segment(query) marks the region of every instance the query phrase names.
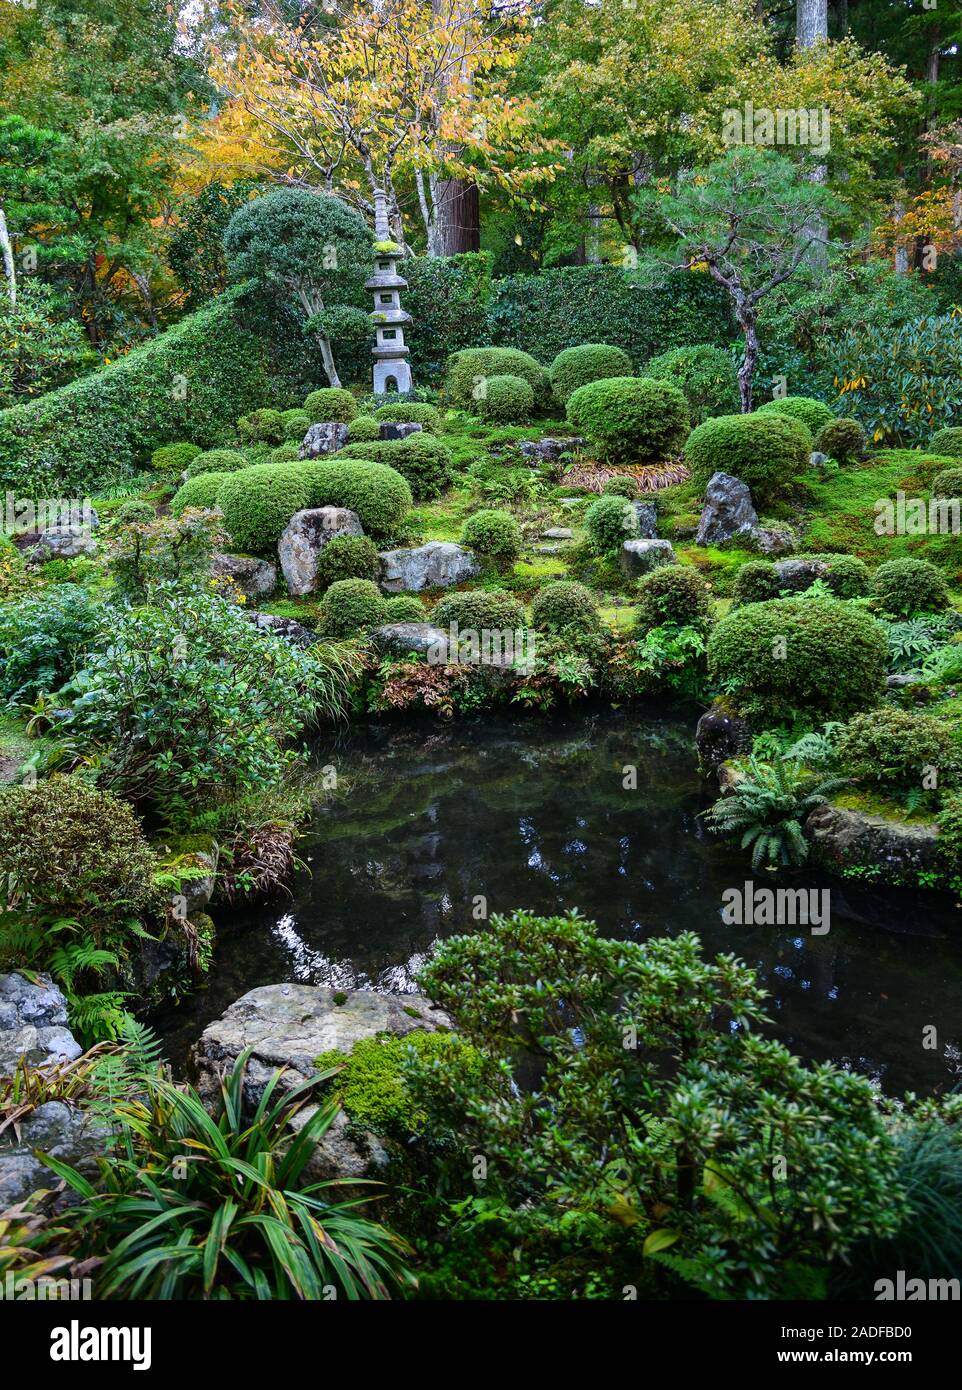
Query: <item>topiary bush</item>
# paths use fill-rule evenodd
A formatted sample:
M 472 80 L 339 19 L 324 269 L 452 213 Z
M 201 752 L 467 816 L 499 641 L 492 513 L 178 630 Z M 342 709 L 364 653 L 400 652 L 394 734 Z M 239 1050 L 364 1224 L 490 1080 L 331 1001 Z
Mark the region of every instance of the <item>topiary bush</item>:
M 941 429 L 933 435 L 929 445 L 931 452 L 948 457 L 962 457 L 962 426 L 953 426 Z
M 343 461 L 345 451 L 341 451 L 331 462 L 321 462 L 255 465 L 228 477 L 217 493 L 217 503 L 236 547 L 259 554 L 271 550 L 293 515 L 300 510 L 330 505 L 347 507 L 356 512 L 365 531 L 377 535 L 389 535 L 397 528 L 412 503 L 411 491 L 405 479 L 394 469 L 375 462 Z
M 249 466 L 249 462 L 245 455 L 236 450 L 226 449 L 214 449 L 197 454 L 185 468 L 188 479 L 207 472 L 226 473 L 240 470 Z
M 708 658 L 711 677 L 745 717 L 759 721 L 763 727 L 792 722 L 800 715 L 818 722 L 847 718 L 876 704 L 884 686 L 887 646 L 882 627 L 864 609 L 832 599 L 819 600 L 796 598 L 749 604 L 730 613 L 716 626 L 709 641 Z
M 534 407 L 534 390 L 522 377 L 507 374 L 489 376 L 485 380 L 483 390 L 476 400 L 476 412 L 485 422 L 510 424 L 523 422 L 529 419 Z
M 259 458 L 246 460 L 246 466 L 250 466 L 256 462 L 288 463 L 300 461 L 300 445 L 295 441 L 289 441 L 271 450 L 265 459 Z
M 154 521 L 156 514 L 153 505 L 142 499 L 131 499 L 121 504 L 113 514 L 114 523 L 125 524 L 133 524 Z
M 634 366 L 629 356 L 621 348 L 604 344 L 590 343 L 565 349 L 556 356 L 549 369 L 549 377 L 553 394 L 558 403 L 564 406 L 574 391 L 591 382 L 608 378 L 624 378 L 634 376 Z
M 374 441 L 380 439 L 380 429 L 378 421 L 374 416 L 364 415 L 358 415 L 348 424 L 348 440 L 354 442 Z
M 151 456 L 151 466 L 159 471 L 177 474 L 186 470 L 193 459 L 202 453 L 201 447 L 192 443 L 183 442 L 165 445 L 155 450 Z
M 550 390 L 547 374 L 537 361 L 528 354 L 511 348 L 482 347 L 465 349 L 451 355 L 448 360 L 445 382 L 446 395 L 453 407 L 476 414 L 479 397 L 489 376 L 517 375 L 527 382 L 534 394 L 535 403 L 540 406 L 547 402 Z
M 610 495 L 633 499 L 638 498 L 638 485 L 636 479 L 629 475 L 613 475 L 607 479 L 602 488 L 602 495 Z
M 328 387 L 318 389 L 310 393 L 304 402 L 303 409 L 307 414 L 311 424 L 331 422 L 348 423 L 358 414 L 357 402 L 351 392 L 343 388 Z
M 733 475 L 746 483 L 756 504 L 769 502 L 808 470 L 812 443 L 811 433 L 802 422 L 776 412 L 751 414 L 734 414 L 705 421 L 690 434 L 684 448 L 684 459 L 696 485 L 704 489 L 714 472 L 720 471 Z
M 425 609 L 414 595 L 401 594 L 387 598 L 385 602 L 384 613 L 384 619 L 386 623 L 423 623 L 426 619 Z
M 825 582 L 835 596 L 843 600 L 865 597 L 872 591 L 872 577 L 866 563 L 854 555 L 840 554 L 830 554 L 822 557 L 828 566 Z
M 873 592 L 881 610 L 888 614 L 903 617 L 917 613 L 942 611 L 948 605 L 948 590 L 941 572 L 928 561 L 912 558 L 905 558 L 888 561 L 879 566 L 874 577 Z
M 446 629 L 453 623 L 462 631 L 503 630 L 514 630 L 525 625 L 524 607 L 514 594 L 502 589 L 480 590 L 447 593 L 436 604 L 431 615 L 431 622 Z
M 510 571 L 521 552 L 522 536 L 519 525 L 509 513 L 498 509 L 477 511 L 465 521 L 461 535 L 461 543 L 471 549 L 476 556 L 499 573 L 506 573 Z
M 614 377 L 589 383 L 577 389 L 568 399 L 566 410 L 568 422 L 589 441 L 601 457 L 615 463 L 631 463 L 663 458 L 677 451 L 684 443 L 691 427 L 686 399 L 679 388 L 666 381 L 658 381 L 643 377 Z
M 324 589 L 341 580 L 354 578 L 377 581 L 380 573 L 380 559 L 376 545 L 369 537 L 342 534 L 333 536 L 323 548 L 318 556 L 317 573 L 318 588 Z
M 690 347 L 679 347 L 653 358 L 645 367 L 645 375 L 653 379 L 666 380 L 679 387 L 686 397 L 692 422 L 695 426 L 708 418 L 737 412 L 741 406 L 736 371 L 729 353 L 722 348 L 708 344 L 697 344 Z
M 439 410 L 428 402 L 390 402 L 379 407 L 375 412 L 374 418 L 378 421 L 408 423 L 420 423 L 425 431 L 431 433 L 438 433 L 441 426 L 441 416 Z
M 390 466 L 406 479 L 414 499 L 420 501 L 431 500 L 439 496 L 450 483 L 452 474 L 452 459 L 450 451 L 442 441 L 430 435 L 417 433 L 400 440 L 373 440 L 368 443 L 349 444 L 337 452 L 337 460 L 358 458 Z
M 383 623 L 385 618 L 385 600 L 373 581 L 357 578 L 338 580 L 328 588 L 320 608 L 325 636 L 335 640 L 350 637 Z
M 829 407 L 819 400 L 800 396 L 786 396 L 781 398 L 777 398 L 762 405 L 757 413 L 776 413 L 801 422 L 807 427 L 814 440 L 821 431 L 833 422 L 835 417 Z
M 537 629 L 561 634 L 567 631 L 592 633 L 600 629 L 600 620 L 594 595 L 587 587 L 574 581 L 556 581 L 540 588 L 532 600 L 532 623 Z
M 275 409 L 261 408 L 241 417 L 237 422 L 237 430 L 241 439 L 255 443 L 260 442 L 278 445 L 285 441 L 286 436 L 282 413 Z
M 286 440 L 301 441 L 312 423 L 309 412 L 301 408 L 281 412 L 281 420 Z
M 820 430 L 815 437 L 815 449 L 827 455 L 842 465 L 861 461 L 866 456 L 867 446 L 865 431 L 858 421 L 846 419 L 833 419 Z
M 667 625 L 693 628 L 706 635 L 713 622 L 714 612 L 709 592 L 705 582 L 695 570 L 681 565 L 661 566 L 645 577 L 638 584 L 638 626 L 642 633 Z
M 637 514 L 628 499 L 616 494 L 606 494 L 593 501 L 586 510 L 584 518 L 587 545 L 592 553 L 600 556 L 619 551 L 624 541 L 639 536 L 639 524 Z
M 739 568 L 734 581 L 732 593 L 732 607 L 736 608 L 747 604 L 764 602 L 779 597 L 780 586 L 774 564 L 766 560 L 748 561 Z
M 940 498 L 962 498 L 962 467 L 941 470 L 933 480 L 931 491 L 933 497 Z
M 870 713 L 854 716 L 836 737 L 835 753 L 842 770 L 861 784 L 877 788 L 888 795 L 958 787 L 962 781 L 962 748 L 946 722 L 935 717 L 883 705 Z
M 205 472 L 187 480 L 174 495 L 170 503 L 170 510 L 174 516 L 178 516 L 189 507 L 211 510 L 218 506 L 218 493 L 222 484 L 233 475 L 229 473 Z

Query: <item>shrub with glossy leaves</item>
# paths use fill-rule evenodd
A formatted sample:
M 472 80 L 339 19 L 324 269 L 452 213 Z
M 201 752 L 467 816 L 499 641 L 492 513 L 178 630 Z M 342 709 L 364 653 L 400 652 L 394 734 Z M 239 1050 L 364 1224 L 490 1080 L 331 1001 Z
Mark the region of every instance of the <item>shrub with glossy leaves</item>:
M 833 419 L 821 428 L 815 437 L 815 450 L 824 453 L 841 464 L 850 464 L 861 460 L 866 456 L 867 444 L 865 431 L 858 421 L 847 419 Z
M 796 598 L 749 604 L 729 613 L 713 630 L 708 649 L 709 673 L 742 714 L 765 725 L 793 722 L 799 714 L 818 722 L 845 718 L 874 706 L 882 694 L 886 669 L 887 645 L 882 627 L 864 609 L 833 599 Z
M 69 676 L 98 629 L 97 611 L 89 592 L 80 585 L 70 583 L 50 586 L 0 605 L 0 699 L 12 706 L 33 702 L 40 694 L 56 691 Z
M 461 543 L 472 550 L 480 559 L 501 574 L 510 571 L 521 552 L 522 544 L 521 530 L 516 520 L 507 512 L 497 509 L 477 511 L 467 519 L 462 529 Z
M 304 402 L 303 409 L 308 415 L 310 423 L 323 423 L 330 422 L 349 423 L 358 413 L 357 403 L 351 392 L 343 388 L 326 387 L 318 389 L 310 393 Z
M 215 449 L 200 453 L 187 465 L 186 472 L 188 478 L 192 478 L 201 474 L 214 472 L 223 474 L 236 471 L 249 466 L 249 460 L 240 451 L 229 449 Z
M 369 537 L 342 534 L 333 536 L 320 552 L 317 565 L 317 587 L 323 589 L 340 580 L 353 578 L 377 581 L 380 571 L 380 559 L 376 545 Z
M 939 570 L 928 561 L 912 558 L 885 561 L 875 572 L 873 592 L 882 612 L 899 616 L 908 616 L 915 613 L 936 612 L 943 610 L 948 605 L 948 592 L 945 580 Z
M 835 753 L 842 770 L 862 784 L 877 788 L 885 794 L 895 795 L 932 789 L 933 771 L 937 789 L 956 788 L 962 783 L 962 747 L 946 722 L 932 716 L 887 706 L 883 706 L 868 713 L 855 716 L 836 736 Z
M 612 377 L 579 387 L 567 400 L 566 415 L 570 425 L 587 439 L 601 457 L 615 464 L 664 459 L 680 450 L 689 432 L 690 420 L 686 398 L 680 389 L 667 381 L 629 377 Z
M 594 632 L 600 628 L 600 621 L 595 597 L 587 587 L 574 581 L 559 581 L 542 586 L 532 600 L 532 622 L 535 627 L 548 632 L 563 633 L 567 631 Z
M 530 385 L 521 377 L 508 374 L 488 376 L 485 381 L 484 389 L 476 401 L 476 412 L 484 420 L 490 423 L 520 423 L 529 419 L 534 407 L 534 393 Z
M 165 445 L 155 450 L 151 456 L 151 464 L 156 470 L 177 474 L 183 472 L 194 458 L 202 452 L 200 446 L 185 442 Z
M 685 444 L 684 458 L 696 485 L 705 487 L 715 472 L 721 471 L 734 476 L 746 483 L 756 504 L 768 502 L 808 470 L 813 441 L 809 429 L 801 422 L 777 412 L 758 412 L 753 414 L 734 414 L 707 420 L 693 431 Z
M 385 600 L 376 585 L 370 580 L 358 578 L 338 580 L 327 589 L 321 607 L 322 618 L 325 635 L 335 640 L 353 636 L 384 622 Z
M 817 399 L 790 395 L 781 398 L 777 398 L 762 405 L 757 413 L 776 413 L 801 422 L 807 427 L 814 440 L 822 430 L 831 424 L 835 417 L 827 405 Z
M 431 623 L 447 629 L 454 622 L 461 631 L 471 630 L 478 631 L 514 630 L 525 625 L 525 618 L 523 606 L 515 595 L 502 589 L 478 590 L 447 593 L 436 604 L 431 614 Z
M 638 586 L 638 625 L 642 633 L 666 625 L 693 628 L 703 634 L 707 633 L 713 622 L 714 613 L 709 592 L 703 579 L 694 569 L 679 565 L 661 566 L 642 579 Z
M 627 498 L 617 494 L 608 494 L 600 497 L 589 505 L 584 516 L 587 545 L 595 555 L 604 555 L 619 551 L 624 541 L 637 537 L 639 533 L 639 524 L 636 512 Z
M 171 498 L 170 509 L 173 516 L 178 516 L 188 508 L 197 508 L 205 510 L 212 510 L 218 505 L 217 500 L 219 490 L 223 482 L 234 475 L 226 472 L 204 472 L 188 479 Z
M 554 397 L 561 405 L 565 405 L 575 390 L 591 382 L 607 378 L 633 376 L 634 366 L 628 354 L 618 347 L 604 344 L 589 343 L 565 349 L 556 356 L 549 369 L 549 376 Z
M 953 426 L 944 428 L 936 432 L 932 437 L 929 444 L 929 448 L 932 453 L 949 457 L 962 457 L 962 426 Z
M 688 347 L 679 347 L 653 358 L 645 368 L 645 376 L 670 381 L 683 391 L 687 400 L 692 423 L 696 425 L 709 418 L 738 411 L 740 404 L 737 375 L 730 353 L 719 347 L 706 344 L 698 344 Z
M 527 353 L 512 348 L 482 347 L 464 349 L 451 355 L 448 359 L 445 387 L 447 396 L 454 407 L 473 414 L 477 413 L 479 400 L 484 391 L 487 379 L 493 376 L 509 375 L 521 377 L 532 389 L 536 404 L 540 405 L 546 402 L 550 389 L 547 374 L 537 361 Z

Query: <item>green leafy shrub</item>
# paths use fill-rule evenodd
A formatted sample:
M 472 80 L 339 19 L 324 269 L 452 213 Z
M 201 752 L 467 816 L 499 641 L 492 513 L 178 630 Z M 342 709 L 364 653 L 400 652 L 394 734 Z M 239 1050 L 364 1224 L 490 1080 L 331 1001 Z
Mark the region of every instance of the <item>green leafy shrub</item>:
M 420 423 L 425 431 L 438 434 L 441 426 L 441 414 L 435 406 L 422 402 L 404 402 L 396 403 L 390 402 L 381 406 L 375 411 L 374 418 L 378 421 L 408 423 Z
M 773 412 L 801 422 L 806 426 L 814 440 L 822 430 L 832 424 L 835 417 L 827 405 L 818 400 L 801 396 L 785 396 L 768 402 L 759 407 L 758 413 L 765 414 Z
M 291 463 L 300 461 L 300 445 L 295 441 L 289 441 L 269 451 L 266 461 L 258 458 L 257 460 L 247 459 L 246 466 L 251 466 L 254 462 Z
M 688 700 L 704 700 L 706 693 L 705 633 L 696 626 L 667 623 L 650 627 L 639 640 L 618 643 L 611 655 L 606 672 L 607 683 L 615 699 L 628 700 L 651 695 L 665 695 Z
M 530 385 L 521 377 L 507 374 L 489 376 L 485 380 L 483 392 L 478 396 L 475 406 L 476 412 L 482 419 L 490 423 L 518 424 L 529 419 L 534 407 L 534 393 Z
M 306 474 L 310 489 L 310 507 L 333 505 L 346 507 L 356 512 L 365 531 L 377 536 L 391 535 L 397 531 L 412 504 L 412 492 L 408 482 L 399 469 L 376 461 L 346 461 L 342 450 L 332 462 L 309 464 Z
M 898 616 L 908 616 L 915 613 L 936 612 L 943 610 L 949 601 L 947 587 L 941 572 L 928 561 L 912 558 L 905 558 L 883 562 L 875 572 L 873 590 L 881 611 Z
M 928 447 L 932 420 L 952 418 L 962 412 L 962 322 L 950 314 L 912 319 L 866 333 L 864 324 L 855 325 L 834 341 L 832 357 L 836 382 L 845 402 L 846 413 L 860 421 L 874 442 L 905 446 Z
M 161 472 L 181 473 L 187 468 L 193 459 L 202 453 L 200 446 L 190 443 L 173 443 L 161 447 L 155 450 L 151 456 L 151 466 Z
M 334 535 L 323 548 L 318 558 L 317 569 L 318 588 L 325 588 L 338 581 L 351 578 L 377 581 L 380 571 L 380 560 L 377 547 L 368 536 Z
M 638 483 L 632 475 L 613 475 L 606 480 L 602 488 L 602 495 L 612 495 L 632 499 L 638 498 Z
M 480 397 L 484 390 L 484 384 L 489 377 L 508 375 L 519 377 L 526 381 L 533 391 L 536 404 L 542 405 L 546 402 L 550 388 L 546 372 L 534 358 L 525 353 L 509 348 L 483 347 L 465 349 L 451 355 L 448 359 L 445 388 L 448 399 L 454 407 L 472 413 L 476 413 Z
M 937 788 L 956 788 L 962 780 L 962 747 L 946 723 L 932 716 L 883 705 L 867 714 L 856 715 L 839 731 L 836 742 L 836 756 L 842 769 L 861 784 L 876 787 L 888 795 L 916 793 L 920 802 L 934 779 Z
M 834 595 L 841 599 L 852 599 L 867 596 L 872 589 L 872 577 L 865 562 L 856 556 L 843 554 L 822 556 L 828 565 L 825 582 Z
M 337 461 L 357 458 L 388 465 L 407 480 L 413 498 L 419 501 L 431 500 L 439 496 L 451 481 L 452 460 L 450 451 L 442 441 L 423 432 L 410 435 L 402 440 L 373 440 L 368 443 L 349 444 L 337 452 Z
M 808 470 L 812 443 L 811 433 L 803 423 L 778 412 L 758 412 L 746 415 L 735 414 L 707 420 L 692 432 L 685 445 L 684 458 L 696 486 L 704 488 L 714 473 L 720 471 L 733 475 L 746 483 L 756 504 L 768 502 Z
M 447 593 L 436 604 L 431 615 L 431 622 L 446 629 L 455 623 L 461 631 L 512 631 L 525 625 L 524 607 L 515 595 L 502 589 L 478 590 Z
M 708 344 L 697 344 L 690 347 L 679 347 L 653 358 L 645 367 L 645 375 L 654 379 L 667 380 L 682 389 L 688 403 L 692 424 L 697 425 L 709 418 L 737 412 L 741 406 L 736 372 L 730 353 L 722 348 Z
M 334 640 L 353 636 L 365 630 L 382 624 L 385 620 L 385 601 L 376 585 L 372 581 L 358 578 L 338 580 L 327 589 L 321 605 L 321 613 L 325 634 Z
M 219 505 L 217 500 L 220 487 L 228 479 L 235 475 L 225 472 L 204 472 L 188 479 L 171 498 L 170 509 L 173 516 L 178 516 L 188 508 L 196 508 L 211 510 Z
M 833 419 L 819 430 L 815 437 L 815 450 L 823 453 L 843 465 L 860 461 L 865 457 L 867 450 L 867 443 L 864 429 L 858 421 L 846 419 Z
M 421 623 L 427 620 L 424 608 L 417 598 L 412 595 L 401 594 L 387 598 L 384 607 L 384 623 Z
M 690 423 L 686 398 L 679 388 L 666 381 L 631 377 L 612 377 L 580 387 L 569 397 L 566 408 L 567 421 L 596 449 L 601 457 L 614 463 L 631 463 L 664 458 L 681 448 L 689 431 Z
M 506 573 L 510 571 L 521 552 L 522 544 L 521 530 L 516 520 L 507 512 L 497 509 L 477 511 L 467 519 L 462 529 L 461 543 L 471 549 L 484 563 L 489 565 L 499 573 Z
M 358 413 L 357 404 L 351 392 L 343 388 L 327 387 L 318 389 L 310 393 L 304 402 L 303 409 L 308 415 L 310 423 L 323 423 L 330 422 L 349 423 Z
M 172 585 L 185 590 L 189 588 L 209 588 L 211 564 L 216 544 L 222 539 L 215 519 L 192 504 L 181 511 L 160 517 L 156 516 L 113 534 L 108 539 L 107 552 L 108 566 L 117 596 L 133 603 L 151 602 L 155 590 Z
M 268 408 L 260 408 L 238 419 L 237 424 L 238 433 L 241 439 L 251 442 L 260 442 L 278 445 L 286 439 L 283 419 L 280 411 Z
M 624 378 L 633 376 L 634 368 L 632 361 L 624 351 L 618 347 L 594 343 L 586 343 L 578 346 L 565 349 L 556 356 L 549 369 L 549 377 L 555 398 L 563 407 L 575 390 L 591 382 L 612 377 Z
M 592 633 L 599 630 L 600 624 L 596 600 L 592 592 L 585 586 L 574 581 L 558 581 L 542 586 L 534 596 L 531 609 L 533 625 L 540 630 L 557 633 L 578 632 Z
M 684 566 L 671 565 L 661 567 L 643 578 L 638 584 L 638 624 L 642 632 L 666 625 L 693 628 L 703 634 L 707 633 L 713 622 L 713 607 L 705 582 L 695 570 Z
M 56 691 L 72 673 L 76 663 L 97 631 L 98 619 L 95 606 L 88 591 L 78 584 L 50 585 L 38 593 L 27 594 L 0 606 L 0 698 L 11 706 L 34 702 L 41 693 Z
M 120 524 L 151 522 L 155 519 L 155 510 L 152 504 L 145 500 L 137 499 L 130 499 L 119 506 L 113 515 L 113 521 Z
M 309 412 L 302 408 L 300 409 L 292 409 L 281 412 L 281 421 L 284 431 L 285 440 L 300 442 L 312 424 Z
M 941 470 L 933 480 L 931 490 L 932 496 L 938 498 L 962 498 L 962 467 Z
M 778 598 L 780 589 L 777 573 L 773 562 L 765 560 L 748 561 L 740 567 L 736 575 L 732 592 L 732 608 L 748 604 L 759 603 Z
M 364 415 L 357 415 L 350 422 L 348 426 L 348 440 L 354 442 L 376 441 L 380 439 L 380 429 L 378 421 L 374 416 Z
M 250 465 L 245 455 L 236 450 L 226 449 L 214 449 L 197 454 L 185 468 L 188 480 L 203 473 L 214 472 L 222 474 L 237 471 Z
M 620 550 L 624 541 L 639 536 L 639 524 L 637 514 L 628 499 L 616 494 L 608 494 L 600 497 L 586 508 L 584 519 L 587 544 L 592 553 L 601 556 Z
M 809 812 L 826 803 L 829 795 L 841 785 L 840 779 L 817 778 L 786 758 L 769 765 L 754 756 L 739 765 L 740 775 L 731 789 L 714 803 L 707 815 L 709 826 L 715 833 L 739 837 L 740 848 L 752 847 L 752 868 L 756 870 L 804 864 L 808 857 L 808 844 L 802 831 Z
M 933 435 L 928 447 L 932 453 L 949 457 L 962 457 L 962 426 L 954 426 L 941 429 Z
M 864 609 L 832 599 L 818 600 L 799 598 L 749 604 L 730 613 L 715 627 L 708 645 L 709 672 L 745 717 L 762 720 L 763 724 L 792 723 L 799 713 L 821 722 L 845 718 L 875 705 L 884 685 L 887 649 L 884 631 Z
M 356 511 L 365 530 L 380 535 L 392 533 L 412 504 L 411 490 L 402 476 L 394 469 L 375 462 L 345 461 L 343 450 L 333 462 L 256 465 L 228 477 L 217 492 L 217 502 L 236 547 L 256 553 L 270 551 L 294 514 L 302 509 L 328 505 L 343 506 Z
M 451 1033 L 413 1030 L 402 1037 L 394 1035 L 358 1039 L 347 1055 L 333 1050 L 316 1057 L 315 1065 L 320 1072 L 339 1066 L 343 1069 L 331 1084 L 334 1096 L 351 1121 L 364 1129 L 384 1137 L 402 1140 L 423 1129 L 427 1116 L 414 1102 L 406 1083 L 405 1062 L 410 1053 L 412 1065 L 431 1067 L 436 1059 L 442 1064 L 453 1053 L 459 1053 L 456 1066 L 470 1065 L 469 1055 L 475 1050 Z

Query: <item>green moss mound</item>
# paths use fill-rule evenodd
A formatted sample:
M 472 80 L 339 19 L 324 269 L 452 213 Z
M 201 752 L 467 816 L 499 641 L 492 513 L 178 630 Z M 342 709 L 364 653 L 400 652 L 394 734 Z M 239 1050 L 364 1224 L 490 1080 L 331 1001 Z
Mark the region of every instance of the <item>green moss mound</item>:
M 187 442 L 180 442 L 163 446 L 155 450 L 151 456 L 151 466 L 159 471 L 167 473 L 178 474 L 186 470 L 194 459 L 203 452 L 198 445 Z
M 890 560 L 879 566 L 874 577 L 873 592 L 883 613 L 904 617 L 915 613 L 936 612 L 944 609 L 948 602 L 948 590 L 942 574 L 928 561 L 911 558 Z
M 930 442 L 930 449 L 933 453 L 950 457 L 957 457 L 962 458 L 962 426 L 953 426 L 941 429 L 934 434 Z
M 827 455 L 841 464 L 849 464 L 857 462 L 865 457 L 867 450 L 867 443 L 864 429 L 858 421 L 846 419 L 833 419 L 818 432 L 815 438 L 815 449 Z
M 517 521 L 508 513 L 499 509 L 485 509 L 475 513 L 466 520 L 461 533 L 461 543 L 470 549 L 485 563 L 500 573 L 508 573 L 522 551 L 522 533 Z
M 472 1045 L 450 1033 L 413 1030 L 404 1037 L 383 1034 L 359 1040 L 348 1055 L 332 1051 L 319 1055 L 314 1064 L 321 1071 L 340 1064 L 344 1069 L 331 1083 L 337 1097 L 351 1121 L 358 1126 L 387 1138 L 399 1139 L 422 1130 L 427 1120 L 426 1114 L 418 1108 L 405 1081 L 405 1063 L 408 1058 L 416 1059 L 420 1067 L 442 1064 L 456 1053 L 464 1076 L 480 1076 L 481 1058 Z
M 405 423 L 420 423 L 425 431 L 437 434 L 441 425 L 441 416 L 439 410 L 431 404 L 420 402 L 390 402 L 376 409 L 374 417 L 377 421 Z

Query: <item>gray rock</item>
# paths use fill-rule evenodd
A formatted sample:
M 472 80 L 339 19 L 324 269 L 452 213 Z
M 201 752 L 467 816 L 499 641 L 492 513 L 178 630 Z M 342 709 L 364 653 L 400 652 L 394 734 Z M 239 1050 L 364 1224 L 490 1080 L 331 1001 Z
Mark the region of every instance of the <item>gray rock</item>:
M 270 1078 L 282 1067 L 278 1088 L 282 1094 L 315 1073 L 314 1058 L 332 1049 L 348 1054 L 356 1041 L 386 1032 L 401 1037 L 417 1029 L 433 1031 L 450 1025 L 450 1019 L 421 994 L 387 995 L 364 990 L 351 991 L 343 1004 L 337 1004 L 333 989 L 296 984 L 258 987 L 235 1002 L 220 1019 L 206 1027 L 194 1051 L 200 1094 L 208 1105 L 217 1102 L 220 1080 L 243 1049 L 252 1049 L 243 1091 L 246 1106 L 255 1108 Z M 359 1178 L 384 1166 L 388 1156 L 372 1134 L 359 1134 L 342 1114 L 317 1146 L 307 1172 L 308 1181 L 336 1177 Z M 308 1105 L 300 1111 L 294 1127 L 300 1128 L 316 1110 Z
M 343 507 L 325 506 L 296 512 L 278 540 L 278 558 L 291 596 L 302 597 L 317 590 L 317 572 L 319 556 L 326 545 L 336 535 L 363 535 L 363 528 L 356 512 Z
M 633 501 L 632 505 L 638 523 L 639 535 L 640 539 L 655 539 L 657 535 L 657 515 L 655 505 L 649 502 Z
M 824 561 L 816 559 L 791 558 L 778 561 L 774 567 L 780 588 L 792 593 L 798 593 L 807 590 L 816 579 L 825 579 L 828 573 L 828 566 Z
M 721 781 L 721 768 L 726 761 L 743 753 L 750 752 L 752 745 L 752 733 L 747 721 L 715 704 L 702 714 L 697 723 L 695 738 L 701 768 L 704 774 L 718 774 Z
M 573 539 L 573 532 L 570 528 L 552 527 L 543 532 L 543 538 L 547 540 L 556 540 L 561 541 Z
M 790 553 L 796 549 L 798 542 L 796 536 L 789 530 L 775 527 L 769 528 L 757 527 L 753 533 L 752 540 L 755 550 L 764 555 L 782 555 Z
M 886 677 L 886 689 L 902 689 L 921 682 L 923 679 L 922 673 L 918 672 L 912 673 L 901 673 L 891 674 Z
M 430 588 L 450 587 L 477 578 L 481 570 L 471 552 L 452 542 L 433 541 L 419 547 L 382 552 L 380 556 L 382 564 L 381 586 L 386 593 L 415 592 Z
M 67 1008 L 63 994 L 53 983 L 49 975 L 40 975 L 40 984 L 34 984 L 18 973 L 0 975 L 0 1075 L 12 1075 L 21 1056 L 35 1066 L 46 1065 L 78 1058 L 83 1051 L 67 1027 Z
M 758 525 L 758 517 L 753 504 L 749 488 L 742 480 L 723 472 L 716 472 L 710 479 L 705 492 L 705 502 L 696 536 L 696 544 L 704 546 L 724 544 L 737 537 L 750 537 Z
M 937 829 L 933 824 L 909 824 L 858 811 L 824 805 L 811 812 L 805 823 L 804 832 L 811 845 L 811 859 L 817 866 L 837 873 L 853 867 L 871 868 L 875 881 L 893 885 L 918 885 L 918 875 L 936 867 Z
M 829 456 L 823 452 L 817 451 L 813 451 L 809 457 L 810 466 L 819 467 L 829 461 Z
M 102 1120 L 95 1119 L 89 1113 L 60 1101 L 48 1101 L 38 1106 L 20 1121 L 20 1138 L 18 1142 L 11 1126 L 0 1135 L 0 1210 L 22 1201 L 35 1191 L 56 1186 L 60 1179 L 33 1151 L 48 1154 L 69 1164 L 91 1180 L 98 1174 L 97 1158 L 106 1151 L 110 1132 Z M 68 1198 L 57 1205 L 65 1205 L 72 1199 Z
M 228 579 L 248 598 L 266 597 L 274 593 L 277 585 L 277 567 L 271 562 L 252 557 L 220 553 L 216 553 L 212 558 L 211 572 L 215 577 Z
M 678 563 L 672 543 L 665 539 L 632 539 L 623 543 L 620 555 L 621 568 L 628 578 L 641 578 L 662 565 Z
M 320 422 L 310 426 L 299 448 L 299 459 L 311 459 L 334 453 L 345 445 L 348 439 L 348 425 L 338 422 Z
M 69 559 L 96 553 L 97 544 L 90 531 L 82 527 L 63 526 L 50 528 L 38 533 L 36 542 L 30 550 L 29 563 L 33 564 L 42 563 L 52 558 Z
M 572 455 L 575 451 L 584 447 L 586 441 L 581 437 L 559 438 L 545 437 L 536 441 L 520 441 L 517 446 L 518 452 L 532 464 L 557 463 L 563 458 Z
M 401 440 L 412 434 L 423 431 L 423 424 L 415 422 L 394 422 L 384 421 L 379 423 L 379 434 L 381 439 L 388 440 Z
M 254 624 L 259 631 L 281 637 L 297 647 L 306 648 L 313 646 L 318 640 L 316 632 L 291 619 L 271 614 L 250 611 L 245 613 L 245 617 Z
M 446 658 L 448 637 L 444 630 L 429 623 L 411 623 L 405 622 L 385 625 L 374 630 L 371 634 L 370 641 L 375 650 L 383 654 L 403 657 L 412 652 L 426 656 L 430 649 L 439 655 L 443 652 Z

